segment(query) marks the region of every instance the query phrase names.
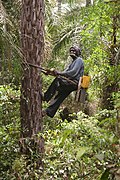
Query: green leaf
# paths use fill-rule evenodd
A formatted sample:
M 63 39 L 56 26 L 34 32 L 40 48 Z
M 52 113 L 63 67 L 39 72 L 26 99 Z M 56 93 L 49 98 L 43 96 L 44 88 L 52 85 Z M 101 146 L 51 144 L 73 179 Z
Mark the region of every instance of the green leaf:
M 79 147 L 81 148 L 77 149 L 77 153 L 76 158 L 79 159 L 80 159 L 89 148 L 87 147 Z
M 104 159 L 104 154 L 103 153 L 95 155 L 96 158 L 101 161 Z
M 108 180 L 109 174 L 109 169 L 106 169 L 102 175 L 100 179 L 101 180 Z
M 61 142 L 61 146 L 63 146 L 65 141 L 71 133 L 73 131 L 71 129 L 68 129 L 64 130 L 64 131 L 62 135 Z

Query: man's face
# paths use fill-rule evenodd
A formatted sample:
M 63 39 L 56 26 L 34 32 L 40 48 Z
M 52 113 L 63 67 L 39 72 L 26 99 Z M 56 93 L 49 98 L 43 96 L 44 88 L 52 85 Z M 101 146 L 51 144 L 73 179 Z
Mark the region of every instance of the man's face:
M 71 48 L 70 51 L 70 55 L 72 58 L 76 58 L 77 57 L 76 52 L 77 51 L 73 48 Z

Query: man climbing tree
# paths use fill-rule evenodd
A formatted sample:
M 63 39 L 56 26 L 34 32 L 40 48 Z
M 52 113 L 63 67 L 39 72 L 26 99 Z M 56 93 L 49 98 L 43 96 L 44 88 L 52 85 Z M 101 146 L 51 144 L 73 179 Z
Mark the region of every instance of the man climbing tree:
M 52 83 L 48 89 L 45 93 L 43 97 L 43 100 L 49 102 L 54 95 L 55 95 L 54 99 L 53 100 L 50 104 L 50 105 L 47 109 L 43 110 L 42 114 L 43 116 L 47 115 L 51 117 L 54 117 L 55 114 L 60 105 L 67 96 L 73 91 L 77 90 L 78 86 L 78 83 L 80 79 L 81 76 L 82 78 L 84 71 L 84 65 L 83 61 L 81 57 L 79 57 L 81 54 L 81 49 L 75 46 L 70 48 L 70 55 L 72 58 L 73 59 L 71 64 L 62 72 L 56 71 L 55 69 L 54 74 L 55 75 L 57 76 Z M 66 79 L 64 78 L 65 76 L 66 78 Z M 49 72 L 48 73 L 49 75 Z
M 28 66 L 28 63 L 32 63 L 40 66 L 41 60 L 42 62 L 44 47 L 44 0 L 23 0 L 22 3 L 22 7 L 21 28 L 21 40 L 22 46 L 23 60 L 22 65 L 23 63 L 23 74 L 21 90 L 21 101 L 20 105 L 21 121 L 21 149 L 22 153 L 29 154 L 30 154 L 29 148 L 30 149 L 34 149 L 38 154 L 42 154 L 44 151 L 44 145 L 42 137 L 38 137 L 38 133 L 43 131 L 42 130 L 42 124 L 41 103 L 41 98 L 40 94 L 41 88 L 41 81 L 40 70 L 36 68 Z M 29 144 L 30 147 L 28 147 L 28 144 Z M 27 144 L 25 143 L 29 141 Z

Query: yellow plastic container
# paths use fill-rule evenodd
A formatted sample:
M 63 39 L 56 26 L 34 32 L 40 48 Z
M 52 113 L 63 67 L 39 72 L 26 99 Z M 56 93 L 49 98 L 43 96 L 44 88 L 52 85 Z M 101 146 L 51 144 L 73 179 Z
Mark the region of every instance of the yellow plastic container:
M 88 88 L 90 84 L 91 78 L 90 76 L 83 76 L 82 78 L 81 87 L 84 88 Z

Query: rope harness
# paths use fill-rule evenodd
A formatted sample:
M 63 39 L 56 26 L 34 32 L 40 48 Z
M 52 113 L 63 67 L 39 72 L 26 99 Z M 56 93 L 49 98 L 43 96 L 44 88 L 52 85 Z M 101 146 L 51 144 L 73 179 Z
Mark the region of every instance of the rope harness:
M 27 65 L 37 68 L 39 68 L 43 74 L 44 72 L 45 75 L 49 75 L 57 77 L 61 77 L 71 83 L 75 85 L 79 84 L 78 83 L 62 75 L 55 75 L 54 71 L 52 70 L 43 68 L 37 65 L 32 64 L 30 63 L 26 63 Z

